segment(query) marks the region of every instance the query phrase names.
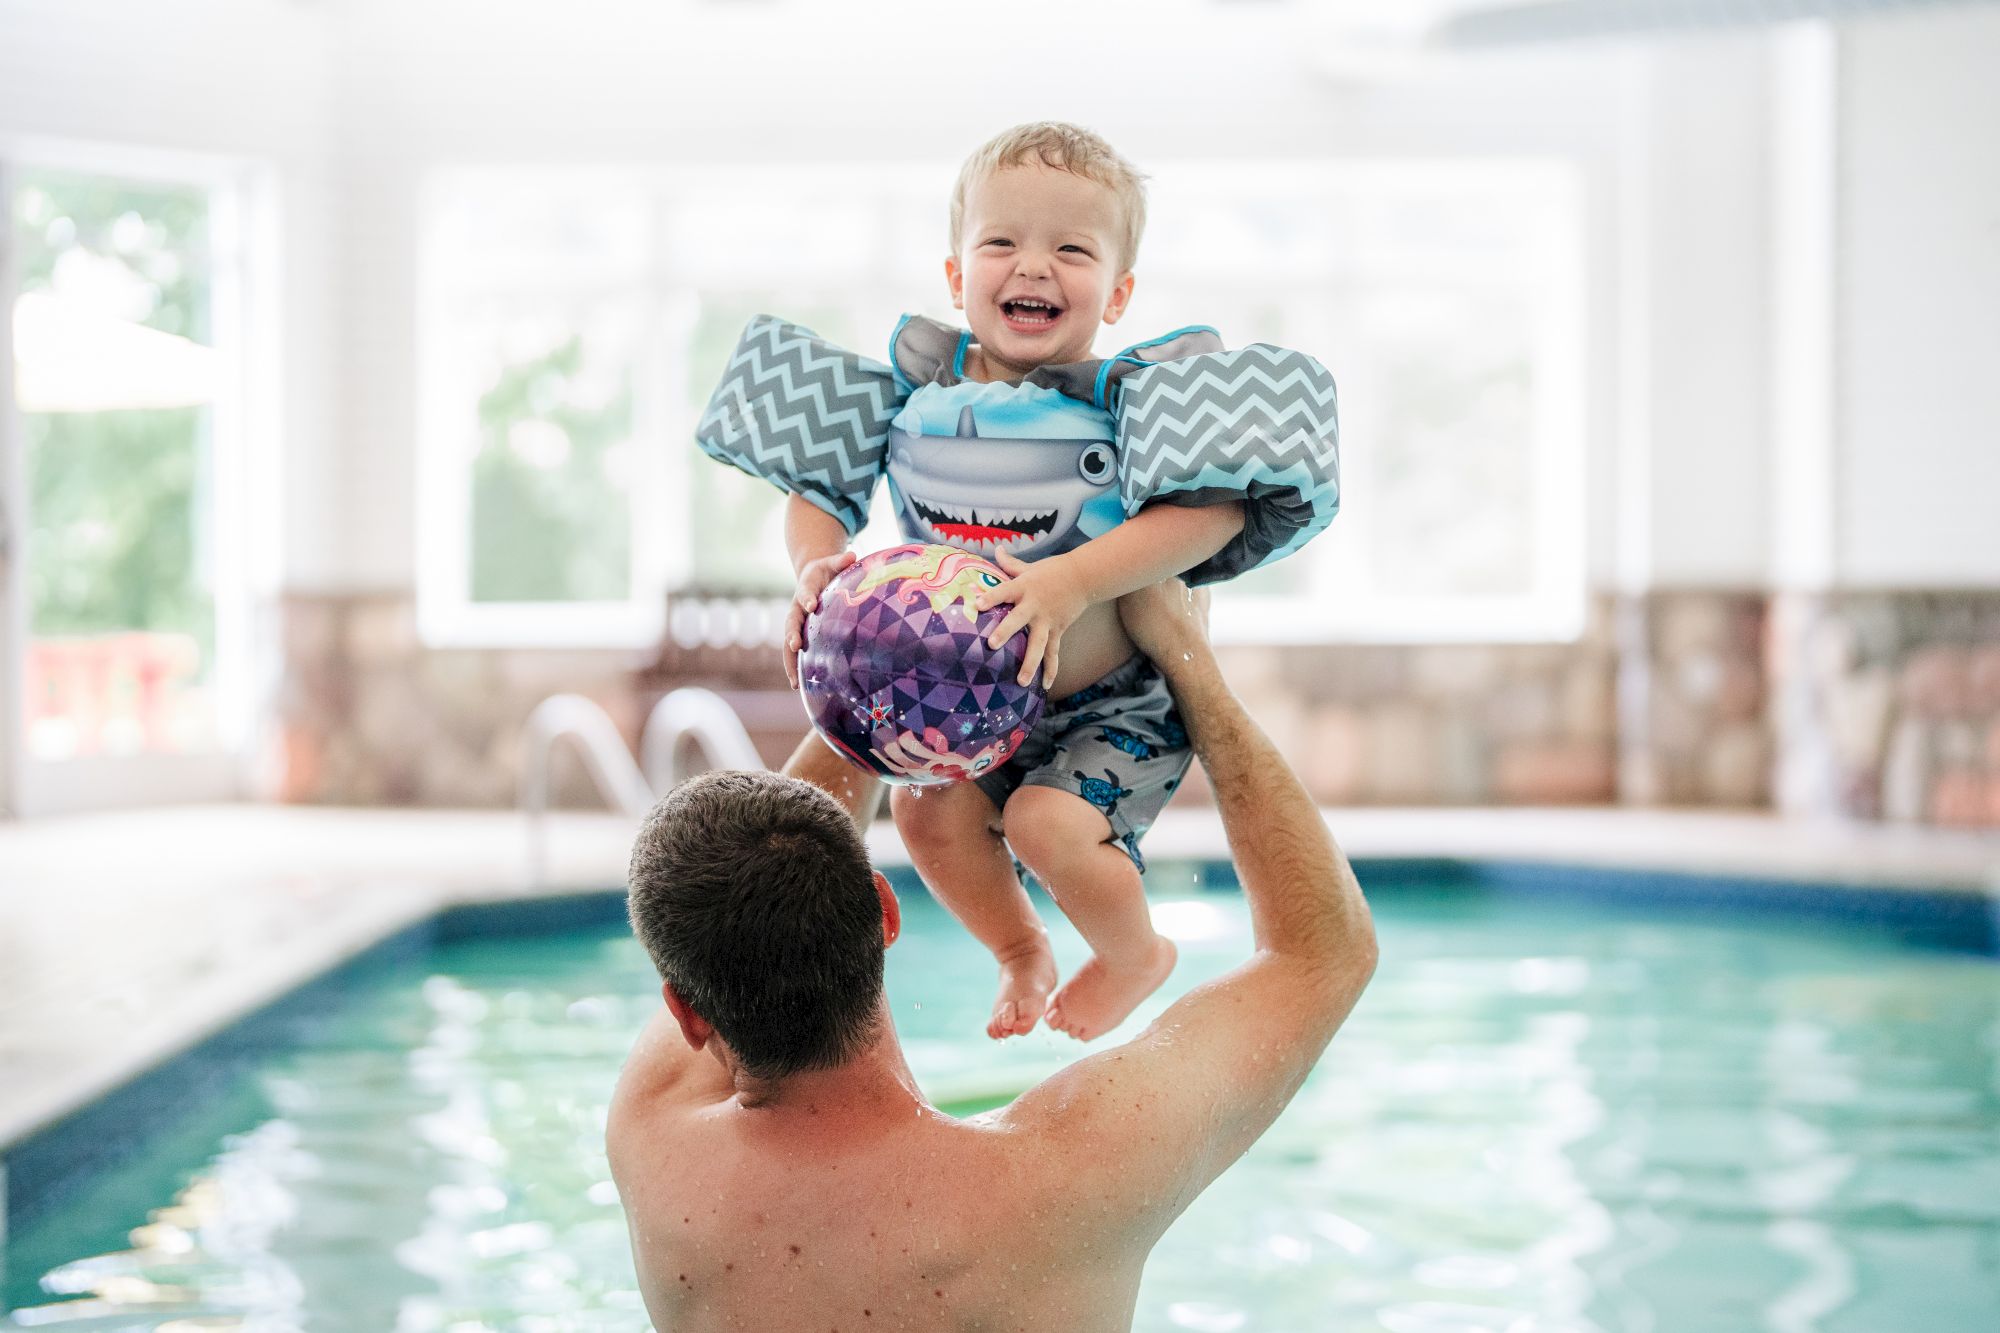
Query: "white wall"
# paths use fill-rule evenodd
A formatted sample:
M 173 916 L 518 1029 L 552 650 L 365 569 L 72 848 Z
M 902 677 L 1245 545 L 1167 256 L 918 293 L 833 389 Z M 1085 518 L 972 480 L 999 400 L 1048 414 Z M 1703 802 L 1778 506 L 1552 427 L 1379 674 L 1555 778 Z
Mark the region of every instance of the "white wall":
M 1624 376 L 1618 448 L 1618 584 L 1623 588 L 1757 586 L 1769 565 L 1770 491 L 1767 383 L 1768 64 L 1763 33 L 1736 31 L 1614 51 L 1626 70 L 1626 148 L 1621 166 L 1626 206 L 1621 217 Z
M 0 0 L 0 154 L 26 152 L 57 159 L 103 146 L 239 160 L 266 166 L 280 224 L 276 237 L 277 309 L 283 313 L 276 358 L 282 394 L 275 439 L 266 434 L 252 444 L 282 465 L 265 470 L 283 489 L 284 530 L 274 538 L 287 582 L 338 583 L 345 574 L 331 559 L 339 514 L 322 504 L 338 462 L 331 419 L 334 306 L 330 269 L 326 159 L 333 121 L 331 67 L 333 14 L 323 6 L 276 0 L 90 0 Z
M 320 137 L 326 126 L 328 11 L 323 7 L 273 0 L 179 0 L 168 6 L 147 0 L 0 0 L 0 131 L 205 151 L 289 156 Z
M 1664 40 L 1628 49 L 1625 365 L 1618 467 L 1618 578 L 1622 587 L 1949 587 L 2000 586 L 2000 102 L 2000 11 L 1947 8 L 1841 24 L 1829 49 L 1827 196 L 1778 199 L 1788 180 L 1813 182 L 1818 163 L 1781 161 L 1779 154 L 1823 151 L 1813 132 L 1799 134 L 1783 73 L 1796 32 L 1752 30 Z M 1824 309 L 1833 329 L 1794 326 L 1772 303 L 1787 245 L 1825 239 L 1832 255 L 1825 271 L 1807 275 L 1828 288 L 1800 304 L 1809 319 Z M 1775 344 L 1788 357 L 1823 358 L 1825 415 L 1774 400 Z M 1825 435 L 1775 446 L 1774 424 Z M 1772 533 L 1805 538 L 1806 552 L 1777 550 Z M 1805 392 L 1822 387 L 1809 370 Z
M 1843 585 L 1867 587 L 2000 586 L 2000 78 L 2000 10 L 1941 8 L 1852 27 L 1841 44 L 1841 139 L 1837 307 L 1837 572 Z

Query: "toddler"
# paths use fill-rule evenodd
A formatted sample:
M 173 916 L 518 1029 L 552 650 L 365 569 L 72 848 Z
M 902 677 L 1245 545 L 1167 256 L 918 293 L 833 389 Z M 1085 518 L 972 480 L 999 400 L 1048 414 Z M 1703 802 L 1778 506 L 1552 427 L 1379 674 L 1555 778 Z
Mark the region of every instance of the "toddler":
M 768 369 L 782 359 L 794 385 L 838 355 L 796 328 L 755 320 L 698 433 L 704 449 L 790 489 L 785 531 L 798 582 L 784 643 L 787 674 L 795 688 L 805 618 L 832 576 L 856 558 L 847 550 L 877 473 L 886 473 L 905 537 L 960 547 L 994 559 L 1010 577 L 979 604 L 1009 608 L 989 642 L 1027 633 L 1022 683 L 1041 673 L 1050 698 L 1038 725 L 1004 764 L 970 781 L 892 791 L 894 820 L 926 885 L 999 961 L 999 988 L 986 1031 L 995 1038 L 1027 1033 L 1040 1021 L 1084 1041 L 1113 1029 L 1172 972 L 1176 948 L 1153 928 L 1142 886 L 1139 840 L 1182 778 L 1191 758 L 1185 731 L 1158 670 L 1135 649 L 1116 616 L 1117 597 L 1179 574 L 1206 583 L 1289 553 L 1330 520 L 1336 503 L 1332 381 L 1311 358 L 1262 346 L 1225 354 L 1212 329 L 1186 328 L 1101 361 L 1091 358 L 1095 332 L 1125 315 L 1144 216 L 1142 177 L 1098 136 L 1074 126 L 1038 122 L 1002 133 L 965 163 L 952 195 L 947 285 L 970 330 L 907 315 L 893 334 L 889 368 L 852 358 L 830 370 L 815 403 L 853 392 L 858 377 L 885 371 L 886 432 L 858 437 L 834 464 L 825 463 L 833 418 L 781 440 L 797 397 L 780 402 Z M 1060 987 L 1046 932 L 1018 876 L 1015 859 L 1030 869 L 1090 945 L 1092 956 Z M 955 761 L 908 740 L 876 756 L 893 770 L 948 772 Z

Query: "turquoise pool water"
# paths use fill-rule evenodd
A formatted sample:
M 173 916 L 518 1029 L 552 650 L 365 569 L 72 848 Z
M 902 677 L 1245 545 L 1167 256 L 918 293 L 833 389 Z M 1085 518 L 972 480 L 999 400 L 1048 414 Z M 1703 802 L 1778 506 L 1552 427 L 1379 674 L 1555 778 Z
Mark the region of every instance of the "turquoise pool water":
M 1286 1116 L 1177 1225 L 1154 1254 L 1138 1308 L 1140 1330 L 1450 1333 L 1596 1330 L 1988 1333 L 2000 1325 L 2000 966 L 1989 958 L 1895 947 L 1860 929 L 1666 918 L 1459 892 L 1438 884 L 1375 893 L 1383 966 L 1359 1009 Z M 646 1327 L 600 1145 L 606 1098 L 631 1034 L 657 1000 L 650 968 L 621 930 L 467 939 L 380 971 L 302 1040 L 220 1078 L 139 1157 L 66 1190 L 61 1204 L 7 1242 L 4 1328 L 482 1333 L 637 1333 Z M 990 996 L 991 965 L 934 905 L 907 895 L 907 935 L 890 956 L 889 995 L 913 1065 L 935 1099 L 967 1112 L 1003 1098 L 1074 1054 L 1068 1041 L 1040 1033 L 996 1049 L 979 1031 Z M 1183 945 L 1175 992 L 1242 959 L 1249 941 L 1240 899 L 1214 892 L 1158 896 L 1161 920 Z M 1066 971 L 1083 953 L 1073 934 L 1057 932 Z

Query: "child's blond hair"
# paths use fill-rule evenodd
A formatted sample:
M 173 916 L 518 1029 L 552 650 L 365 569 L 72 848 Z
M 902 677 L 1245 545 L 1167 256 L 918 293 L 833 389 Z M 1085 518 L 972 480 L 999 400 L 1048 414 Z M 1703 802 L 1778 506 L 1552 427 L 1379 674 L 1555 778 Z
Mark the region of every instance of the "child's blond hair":
M 1123 225 L 1119 238 L 1123 271 L 1133 267 L 1146 221 L 1144 176 L 1102 138 L 1086 128 L 1067 123 L 1043 121 L 1023 124 L 1002 132 L 982 145 L 963 164 L 951 194 L 949 220 L 951 253 L 958 254 L 966 198 L 972 184 L 994 171 L 1027 163 L 1031 159 L 1095 182 L 1111 190 L 1119 203 Z

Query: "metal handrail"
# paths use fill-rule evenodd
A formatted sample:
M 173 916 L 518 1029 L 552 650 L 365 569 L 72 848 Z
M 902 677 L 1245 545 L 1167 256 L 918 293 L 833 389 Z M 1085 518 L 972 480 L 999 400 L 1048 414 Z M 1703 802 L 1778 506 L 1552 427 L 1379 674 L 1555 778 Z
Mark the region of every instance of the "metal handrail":
M 594 701 L 578 694 L 556 694 L 538 705 L 525 723 L 519 805 L 529 824 L 529 884 L 538 887 L 547 882 L 547 822 L 553 754 L 558 741 L 572 740 L 598 790 L 614 809 L 636 821 L 646 817 L 660 792 L 681 778 L 680 741 L 693 736 L 712 766 L 756 769 L 764 766 L 740 718 L 726 700 L 709 689 L 686 688 L 670 692 L 655 705 L 641 733 L 642 765 L 635 761 L 608 712 Z
M 704 688 L 688 687 L 672 691 L 656 703 L 641 733 L 641 769 L 654 791 L 663 791 L 685 776 L 679 765 L 680 741 L 691 736 L 700 744 L 711 767 L 726 769 L 760 769 L 765 766 L 738 714 L 723 696 Z

